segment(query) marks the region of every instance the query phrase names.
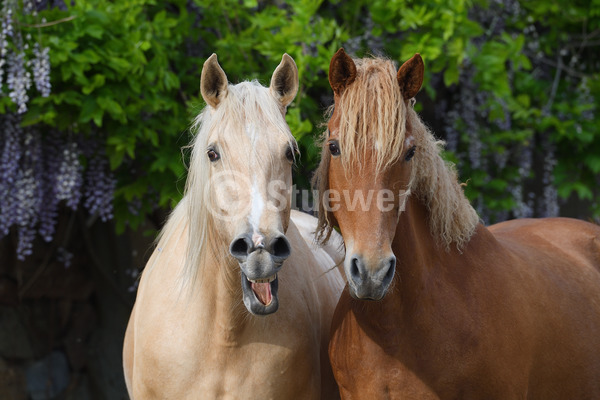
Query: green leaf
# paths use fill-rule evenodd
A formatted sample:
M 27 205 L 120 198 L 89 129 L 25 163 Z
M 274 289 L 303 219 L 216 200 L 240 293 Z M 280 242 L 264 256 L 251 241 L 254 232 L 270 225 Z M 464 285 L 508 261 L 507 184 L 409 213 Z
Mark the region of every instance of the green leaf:
M 516 97 L 516 99 L 519 104 L 526 108 L 530 107 L 530 99 L 529 95 L 525 94 L 521 94 Z
M 110 57 L 108 60 L 108 66 L 109 66 L 116 71 L 120 73 L 124 73 L 128 71 L 130 69 L 130 65 L 128 61 L 122 58 L 118 57 Z
M 142 51 L 146 51 L 150 49 L 152 46 L 150 42 L 148 41 L 144 41 L 140 43 L 139 47 Z
M 104 110 L 110 113 L 113 118 L 119 118 L 123 114 L 123 110 L 120 104 L 114 100 L 110 98 L 106 97 L 98 97 L 97 100 L 98 105 Z
M 171 89 L 175 89 L 179 88 L 180 84 L 179 78 L 175 74 L 170 71 L 165 71 L 165 78 L 164 76 L 165 81 L 165 85 L 166 89 L 170 90 Z
M 446 87 L 448 87 L 458 82 L 459 76 L 459 74 L 458 69 L 456 65 L 449 65 L 445 71 L 444 72 L 444 83 Z
M 584 159 L 584 163 L 587 165 L 594 174 L 600 174 L 600 154 L 594 153 L 590 154 L 587 154 Z
M 82 103 L 81 110 L 79 116 L 79 121 L 85 123 L 90 121 L 97 113 L 99 109 L 94 97 L 86 97 Z
M 97 39 L 100 39 L 104 33 L 104 29 L 100 26 L 95 24 L 93 24 L 86 26 L 85 29 L 86 34 Z
M 124 158 L 125 153 L 125 149 L 119 149 L 121 150 L 116 150 L 110 153 L 109 158 L 110 166 L 111 170 L 116 170 L 121 164 Z
M 96 89 L 104 85 L 106 80 L 105 76 L 100 74 L 95 74 L 92 78 L 88 85 L 84 86 L 83 86 L 81 90 L 83 94 L 88 95 L 94 91 Z

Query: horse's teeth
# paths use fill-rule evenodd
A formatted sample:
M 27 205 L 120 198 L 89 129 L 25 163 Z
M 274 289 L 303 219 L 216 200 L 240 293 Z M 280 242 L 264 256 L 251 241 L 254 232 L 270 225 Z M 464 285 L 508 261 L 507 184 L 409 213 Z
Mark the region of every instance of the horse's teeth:
M 276 274 L 269 277 L 261 279 L 258 279 L 254 280 L 247 277 L 247 280 L 253 283 L 269 283 L 275 280 L 277 276 Z

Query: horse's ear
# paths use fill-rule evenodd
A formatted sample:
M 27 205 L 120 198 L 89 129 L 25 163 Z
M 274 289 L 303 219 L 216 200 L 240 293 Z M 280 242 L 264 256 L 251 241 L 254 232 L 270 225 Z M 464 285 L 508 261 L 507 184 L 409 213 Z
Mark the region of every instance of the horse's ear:
M 282 60 L 274 72 L 271 79 L 270 88 L 271 93 L 280 101 L 283 107 L 287 107 L 292 102 L 296 95 L 298 90 L 298 72 L 296 64 L 292 57 L 291 57 L 286 53 L 282 56 Z
M 357 72 L 355 64 L 351 57 L 346 54 L 343 48 L 340 48 L 331 59 L 329 71 L 329 82 L 335 94 L 340 95 L 345 89 L 349 85 L 355 80 Z
M 215 109 L 219 104 L 227 95 L 228 82 L 227 77 L 217 60 L 217 56 L 214 52 L 204 63 L 201 75 L 201 82 L 200 86 L 201 94 L 206 103 Z
M 401 89 L 404 99 L 408 100 L 416 96 L 422 85 L 424 74 L 424 63 L 419 53 L 416 53 L 413 57 L 404 63 L 400 68 L 397 74 L 397 79 Z

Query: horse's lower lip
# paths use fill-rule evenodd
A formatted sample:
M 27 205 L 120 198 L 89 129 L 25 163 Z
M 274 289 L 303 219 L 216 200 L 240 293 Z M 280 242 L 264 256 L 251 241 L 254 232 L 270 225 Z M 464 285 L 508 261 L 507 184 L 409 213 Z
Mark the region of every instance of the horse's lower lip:
M 274 281 L 277 277 L 277 273 L 273 275 L 265 278 L 259 279 L 251 279 L 246 276 L 247 280 L 253 283 L 270 283 Z
M 277 295 L 278 293 L 278 274 L 276 273 L 268 277 L 260 279 L 269 281 L 271 282 L 259 283 L 252 282 L 242 270 L 241 273 L 241 280 L 243 295 L 243 302 L 249 312 L 255 315 L 266 315 L 271 314 L 277 311 L 279 304 Z
M 385 297 L 386 291 L 380 292 L 368 292 L 366 293 L 356 288 L 351 285 L 348 285 L 348 291 L 351 297 L 357 300 L 362 301 L 380 301 Z

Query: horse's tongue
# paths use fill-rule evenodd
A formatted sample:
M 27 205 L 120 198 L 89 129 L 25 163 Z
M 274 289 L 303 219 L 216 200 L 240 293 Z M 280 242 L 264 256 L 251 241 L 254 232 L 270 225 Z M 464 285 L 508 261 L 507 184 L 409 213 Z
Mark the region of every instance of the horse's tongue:
M 271 285 L 270 283 L 251 283 L 251 287 L 254 292 L 261 303 L 265 305 L 269 305 L 272 300 Z

